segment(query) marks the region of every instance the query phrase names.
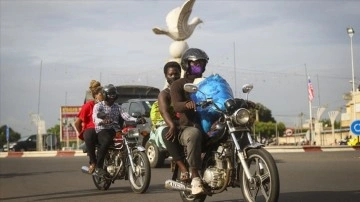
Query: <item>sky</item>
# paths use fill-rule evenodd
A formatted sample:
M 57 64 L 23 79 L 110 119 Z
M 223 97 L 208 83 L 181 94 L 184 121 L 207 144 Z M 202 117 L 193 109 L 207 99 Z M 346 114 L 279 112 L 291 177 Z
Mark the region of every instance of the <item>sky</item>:
M 0 0 L 0 125 L 7 125 L 24 136 L 36 133 L 36 127 L 31 121 L 31 114 L 40 114 L 48 129 L 59 123 L 60 106 L 81 106 L 90 80 L 100 80 L 103 85 L 111 83 L 118 85 L 136 84 L 153 86 L 161 89 L 164 85 L 163 66 L 170 59 L 169 46 L 173 40 L 164 35 L 157 35 L 152 32 L 153 27 L 166 28 L 165 17 L 171 10 L 182 5 L 184 0 L 120 0 L 116 1 L 78 0 Z M 228 81 L 237 97 L 245 98 L 241 91 L 242 84 L 249 83 L 254 84 L 254 89 L 249 95 L 249 99 L 260 103 L 270 109 L 275 119 L 289 127 L 297 127 L 302 122 L 298 114 L 304 113 L 304 121 L 310 117 L 307 89 L 307 77 L 309 75 L 314 88 L 315 97 L 312 103 L 312 112 L 315 117 L 318 107 L 326 107 L 326 111 L 320 118 L 329 119 L 327 112 L 338 110 L 346 105 L 343 95 L 352 91 L 352 75 L 350 38 L 346 31 L 346 27 L 353 27 L 355 33 L 352 39 L 355 82 L 358 86 L 360 77 L 360 1 L 319 1 L 303 0 L 283 1 L 207 0 L 196 0 L 190 18 L 199 17 L 203 21 L 187 41 L 188 46 L 203 49 L 210 58 L 205 75 L 218 73 Z

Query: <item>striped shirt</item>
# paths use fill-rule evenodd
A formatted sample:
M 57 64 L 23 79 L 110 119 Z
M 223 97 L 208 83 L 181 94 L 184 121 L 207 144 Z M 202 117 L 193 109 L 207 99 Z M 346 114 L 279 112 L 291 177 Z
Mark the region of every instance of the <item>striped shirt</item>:
M 101 101 L 94 105 L 93 112 L 92 116 L 95 124 L 95 129 L 97 133 L 104 129 L 113 129 L 116 131 L 114 132 L 120 131 L 122 126 L 119 125 L 124 121 L 122 120 L 131 121 L 136 121 L 137 119 L 133 117 L 131 117 L 128 113 L 123 110 L 119 104 L 115 103 L 113 105 L 109 106 L 105 104 L 105 101 Z M 103 119 L 98 118 L 97 115 L 100 111 L 106 114 L 106 117 Z M 108 124 L 104 124 L 104 121 L 108 121 Z

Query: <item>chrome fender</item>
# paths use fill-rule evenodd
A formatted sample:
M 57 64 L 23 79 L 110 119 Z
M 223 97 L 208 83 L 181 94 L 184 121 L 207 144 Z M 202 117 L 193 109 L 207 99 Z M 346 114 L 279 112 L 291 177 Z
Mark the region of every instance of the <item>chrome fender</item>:
M 137 144 L 136 149 L 141 152 L 145 152 L 145 148 L 143 146 L 139 145 L 138 146 Z

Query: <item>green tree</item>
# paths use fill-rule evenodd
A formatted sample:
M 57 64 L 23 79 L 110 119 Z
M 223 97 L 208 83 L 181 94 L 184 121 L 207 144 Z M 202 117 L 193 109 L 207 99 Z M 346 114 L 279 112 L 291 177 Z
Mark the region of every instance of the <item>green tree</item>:
M 21 136 L 20 133 L 19 133 L 15 131 L 10 127 L 9 130 L 9 142 L 15 142 L 20 139 Z M 0 146 L 1 146 L 7 143 L 6 138 L 6 127 L 7 129 L 6 125 L 2 125 L 4 126 L 1 126 L 0 131 Z
M 255 135 L 261 134 L 261 137 L 269 138 L 277 136 L 276 135 L 276 129 L 278 132 L 279 136 L 283 136 L 285 129 L 286 129 L 285 124 L 281 122 L 277 123 L 273 122 L 256 122 L 255 125 Z
M 52 127 L 48 129 L 47 130 L 47 134 L 55 134 L 58 140 L 60 139 L 60 126 L 61 125 L 57 124 Z
M 47 128 L 47 133 L 50 134 L 60 135 L 60 126 L 61 125 L 57 124 L 56 125 L 48 129 Z
M 331 120 L 329 119 L 324 119 L 320 120 L 320 123 L 321 121 L 324 128 L 327 124 L 328 127 L 331 127 L 332 123 L 331 125 Z M 335 129 L 339 129 L 341 125 L 340 121 L 336 121 L 335 119 L 334 123 L 334 127 Z
M 272 113 L 270 109 L 269 109 L 265 106 L 260 103 L 255 104 L 257 105 L 258 111 L 259 121 L 262 122 L 274 122 L 272 123 L 276 122 L 273 116 L 272 117 Z
M 272 114 L 271 110 L 267 108 L 267 107 L 260 103 L 257 103 L 257 113 L 256 110 L 253 110 L 252 113 L 254 120 L 256 116 L 256 112 L 258 115 L 258 121 L 255 122 L 255 126 L 254 130 L 256 137 L 259 133 L 262 137 L 268 138 L 275 137 L 276 135 L 276 129 L 279 135 L 279 136 L 283 136 L 283 134 L 286 128 L 284 123 L 280 122 L 276 124 L 276 121 Z

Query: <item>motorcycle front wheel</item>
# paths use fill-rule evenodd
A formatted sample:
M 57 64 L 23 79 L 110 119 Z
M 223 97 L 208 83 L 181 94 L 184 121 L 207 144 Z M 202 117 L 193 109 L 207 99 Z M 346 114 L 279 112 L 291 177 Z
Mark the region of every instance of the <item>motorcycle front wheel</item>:
M 254 178 L 254 182 L 250 182 L 247 178 L 245 173 L 243 169 L 240 170 L 240 176 L 241 190 L 245 201 L 250 202 L 277 202 L 279 197 L 280 185 L 278 170 L 275 161 L 269 152 L 262 148 L 248 150 L 247 155 L 248 158 L 246 160 L 248 166 L 252 177 Z
M 133 155 L 133 159 L 130 159 L 134 162 L 135 171 L 133 172 L 130 165 L 129 164 L 128 171 L 129 179 L 132 190 L 136 193 L 142 193 L 146 192 L 149 186 L 151 178 L 151 170 L 149 161 L 145 153 L 143 152 L 138 151 L 134 151 Z

